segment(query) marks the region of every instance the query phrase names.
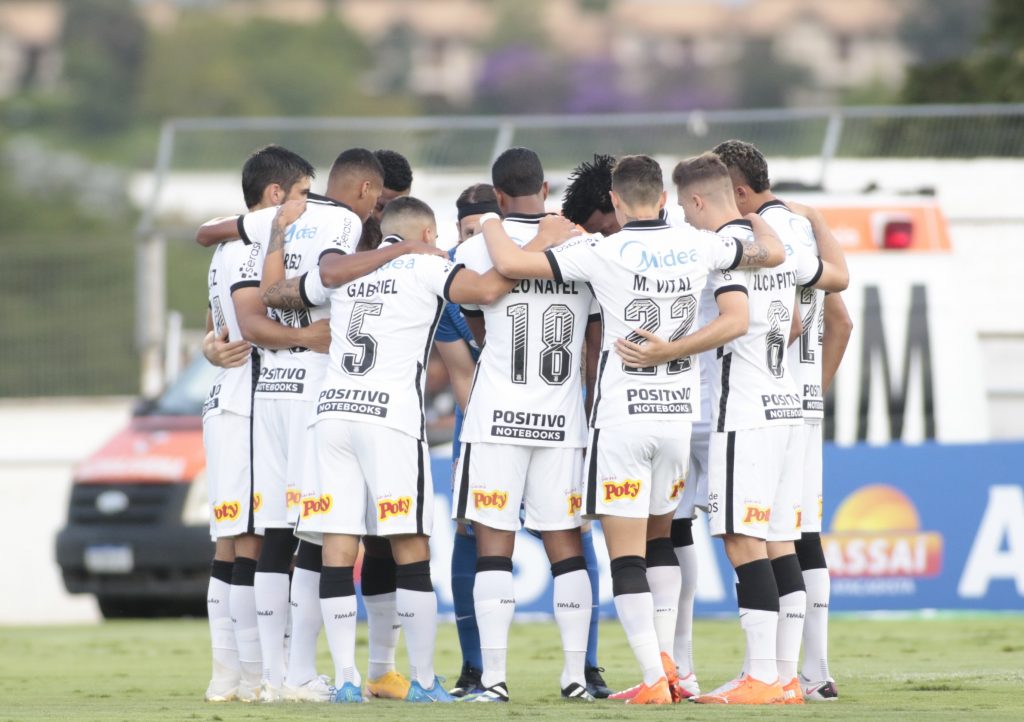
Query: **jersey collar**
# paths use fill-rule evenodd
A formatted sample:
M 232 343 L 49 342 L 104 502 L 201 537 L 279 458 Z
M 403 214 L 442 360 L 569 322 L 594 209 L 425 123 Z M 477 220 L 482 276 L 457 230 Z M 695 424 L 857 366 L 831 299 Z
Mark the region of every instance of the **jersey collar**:
M 395 234 L 390 234 L 382 239 L 381 244 L 382 245 L 386 243 L 390 244 L 402 242 L 405 240 L 399 236 Z
M 669 227 L 665 220 L 661 218 L 653 219 L 639 220 L 628 222 L 622 226 L 622 230 L 637 230 L 660 229 L 667 228 Z
M 758 208 L 756 212 L 759 214 L 763 213 L 766 210 L 773 207 L 781 207 L 788 210 L 788 206 L 786 206 L 784 202 L 776 198 L 768 201 Z
M 352 208 L 346 204 L 326 196 L 321 195 L 310 192 L 308 195 L 308 200 L 343 208 L 354 212 Z
M 504 220 L 526 223 L 539 223 L 539 220 L 549 214 L 542 212 L 540 213 L 531 214 L 525 213 L 511 213 L 505 216 L 504 215 Z
M 716 229 L 715 233 L 719 233 L 728 226 L 741 226 L 753 229 L 752 228 L 752 222 L 746 219 L 742 218 L 736 218 L 738 219 L 731 220 L 723 224 L 723 225 Z

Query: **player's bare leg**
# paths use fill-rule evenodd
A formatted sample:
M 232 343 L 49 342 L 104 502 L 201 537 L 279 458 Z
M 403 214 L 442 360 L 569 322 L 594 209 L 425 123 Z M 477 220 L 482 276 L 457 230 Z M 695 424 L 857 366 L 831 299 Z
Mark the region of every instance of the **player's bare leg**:
M 780 681 L 784 688 L 784 701 L 788 704 L 803 704 L 803 696 L 797 676 L 797 668 L 804 626 L 807 597 L 805 584 L 793 541 L 768 541 L 767 549 L 779 594 L 779 617 L 777 635 L 777 663 Z
M 477 541 L 477 557 L 474 602 L 480 637 L 483 668 L 481 683 L 485 691 L 477 699 L 494 697 L 488 701 L 508 701 L 506 668 L 509 631 L 515 611 L 515 601 L 512 571 L 512 557 L 516 532 L 495 529 L 474 521 L 473 528 Z
M 255 573 L 262 543 L 262 538 L 254 534 L 243 534 L 234 538 L 235 558 L 232 571 L 229 608 L 233 622 L 241 675 L 238 697 L 243 701 L 257 701 L 262 670 L 254 588 Z
M 320 584 L 320 601 L 328 643 L 335 668 L 336 702 L 362 702 L 361 679 L 355 661 L 356 614 L 357 606 L 353 577 L 353 570 L 359 549 L 359 537 L 345 534 L 324 534 L 323 561 Z
M 604 515 L 600 517 L 611 562 L 614 601 L 618 617 L 624 628 L 628 641 L 641 668 L 644 686 L 627 701 L 638 703 L 671 703 L 672 700 L 654 621 L 654 602 L 647 576 L 646 545 L 648 519 Z
M 229 701 L 236 698 L 241 672 L 238 659 L 238 650 L 230 610 L 230 586 L 235 554 L 234 538 L 222 538 L 216 540 L 215 555 L 211 565 L 211 574 L 207 597 L 207 607 L 211 638 L 213 672 L 204 698 L 211 702 Z
M 583 550 L 580 528 L 564 530 L 542 531 L 541 535 L 551 567 L 554 587 L 553 592 L 554 615 L 561 635 L 564 657 L 564 663 L 560 681 L 562 696 L 574 700 L 592 701 L 593 697 L 586 690 L 585 664 L 592 609 L 592 592 Z
M 404 699 L 408 693 L 409 681 L 395 670 L 395 653 L 401 628 L 396 610 L 396 562 L 387 539 L 370 535 L 363 537 L 364 554 L 362 563 L 361 584 L 362 595 L 367 610 L 369 659 L 367 689 L 372 696 L 400 699 Z
M 437 600 L 430 576 L 430 560 L 429 537 L 421 534 L 389 536 L 396 566 L 396 604 L 397 616 L 405 633 L 410 669 L 410 685 L 406 699 L 415 702 L 450 702 L 454 699 L 443 688 L 434 671 L 434 656 L 437 621 Z

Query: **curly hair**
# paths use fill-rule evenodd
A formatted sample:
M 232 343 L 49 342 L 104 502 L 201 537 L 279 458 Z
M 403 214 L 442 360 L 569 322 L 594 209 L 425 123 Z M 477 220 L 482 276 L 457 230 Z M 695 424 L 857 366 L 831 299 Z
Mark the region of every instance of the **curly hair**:
M 387 149 L 380 149 L 373 152 L 384 170 L 384 187 L 392 191 L 400 193 L 408 190 L 411 186 L 413 179 L 412 169 L 407 159 L 401 154 L 395 151 Z
M 582 225 L 597 211 L 608 213 L 613 211 L 610 194 L 612 183 L 612 172 L 617 160 L 611 155 L 594 154 L 592 162 L 581 162 L 570 174 L 563 198 L 562 211 L 564 216 L 573 222 Z
M 755 193 L 763 192 L 770 189 L 770 182 L 768 172 L 767 163 L 764 156 L 753 144 L 734 139 L 718 144 L 713 150 L 731 171 L 734 170 L 741 174 Z

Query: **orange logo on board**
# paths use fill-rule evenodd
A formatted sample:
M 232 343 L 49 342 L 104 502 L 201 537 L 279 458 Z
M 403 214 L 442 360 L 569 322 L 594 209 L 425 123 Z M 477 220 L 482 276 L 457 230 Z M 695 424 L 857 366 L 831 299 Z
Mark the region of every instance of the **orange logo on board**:
M 320 514 L 328 512 L 332 508 L 333 500 L 331 494 L 326 494 L 319 497 L 310 497 L 302 499 L 302 518 L 308 518 L 316 514 Z
M 508 502 L 508 492 L 500 491 L 487 492 L 481 491 L 473 491 L 474 504 L 476 508 L 491 508 L 499 510 L 503 510 L 506 506 Z
M 384 521 L 391 517 L 408 515 L 411 509 L 412 503 L 411 497 L 403 497 L 396 499 L 385 499 L 378 501 L 378 520 Z

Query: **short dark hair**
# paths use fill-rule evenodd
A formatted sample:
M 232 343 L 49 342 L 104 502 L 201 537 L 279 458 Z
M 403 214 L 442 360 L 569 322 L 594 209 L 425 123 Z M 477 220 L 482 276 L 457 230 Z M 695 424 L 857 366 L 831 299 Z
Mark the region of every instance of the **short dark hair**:
M 351 148 L 340 153 L 335 160 L 330 171 L 331 180 L 342 173 L 358 172 L 379 178 L 383 185 L 384 169 L 374 153 L 364 148 Z
M 763 192 L 770 189 L 770 183 L 767 164 L 765 157 L 753 144 L 740 140 L 732 139 L 719 144 L 712 150 L 731 171 L 735 171 L 740 174 L 755 193 Z
M 643 155 L 631 155 L 620 158 L 612 170 L 612 188 L 627 204 L 656 203 L 664 190 L 663 176 L 660 165 L 656 160 L 649 156 Z
M 680 161 L 673 170 L 672 179 L 677 188 L 682 188 L 711 181 L 721 180 L 729 184 L 729 170 L 719 156 L 712 152 L 705 152 L 703 154 Z
M 360 239 L 357 245 L 357 252 L 377 249 L 382 241 L 383 235 L 379 221 L 371 214 L 363 223 Z
M 401 223 L 407 218 L 412 217 L 421 218 L 436 223 L 435 214 L 428 204 L 417 198 L 409 196 L 395 198 L 387 203 L 384 208 L 381 219 L 381 230 L 395 223 Z
M 242 171 L 242 189 L 245 203 L 248 208 L 252 208 L 260 203 L 266 186 L 276 183 L 288 192 L 294 184 L 304 177 L 315 177 L 315 171 L 312 165 L 299 155 L 278 145 L 268 145 L 253 152 L 245 162 Z
M 544 172 L 538 155 L 532 150 L 521 147 L 514 147 L 508 149 L 499 155 L 492 165 L 492 182 L 495 189 L 513 197 L 522 197 L 536 194 L 540 192 L 544 182 Z
M 383 169 L 383 184 L 385 188 L 395 192 L 403 192 L 408 190 L 411 186 L 413 178 L 412 170 L 408 160 L 401 154 L 395 151 L 387 149 L 379 149 L 373 152 Z
M 575 167 L 569 177 L 569 181 L 563 197 L 562 210 L 563 215 L 574 223 L 582 225 L 597 211 L 610 214 L 614 209 L 611 200 L 612 172 L 616 159 L 611 155 L 594 154 L 592 162 L 584 161 Z

